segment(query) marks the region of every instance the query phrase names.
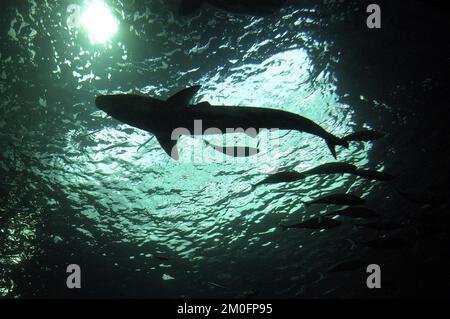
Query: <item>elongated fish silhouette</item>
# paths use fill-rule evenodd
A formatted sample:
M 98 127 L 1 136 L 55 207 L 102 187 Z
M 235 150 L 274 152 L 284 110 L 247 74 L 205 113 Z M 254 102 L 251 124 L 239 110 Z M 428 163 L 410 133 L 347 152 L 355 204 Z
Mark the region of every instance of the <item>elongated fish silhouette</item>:
M 306 171 L 302 172 L 298 172 L 294 170 L 284 171 L 276 173 L 263 179 L 253 186 L 253 189 L 260 185 L 267 184 L 283 183 L 292 182 L 304 179 L 310 175 L 321 174 L 339 174 L 350 173 L 354 173 L 357 169 L 355 165 L 345 163 L 336 162 L 332 163 L 326 163 Z
M 178 161 L 177 139 L 182 135 L 197 135 L 222 134 L 229 130 L 243 129 L 247 132 L 252 129 L 256 130 L 256 134 L 263 129 L 295 130 L 312 134 L 324 139 L 334 157 L 336 158 L 335 146 L 340 145 L 348 148 L 348 142 L 333 135 L 311 120 L 296 114 L 280 110 L 255 107 L 221 106 L 213 106 L 206 102 L 202 102 L 196 105 L 188 105 L 201 86 L 196 85 L 183 90 L 172 96 L 166 101 L 150 97 L 130 94 L 104 95 L 98 96 L 95 101 L 96 106 L 112 117 L 131 126 L 153 133 L 166 153 Z M 201 130 L 197 126 L 196 121 L 201 121 Z
M 385 182 L 394 180 L 395 176 L 392 175 L 387 173 L 373 170 L 366 170 L 358 169 L 352 174 L 362 177 L 366 179 L 378 181 L 385 181 Z
M 228 288 L 222 285 L 212 282 L 207 282 L 208 284 L 214 287 L 224 289 L 228 289 Z

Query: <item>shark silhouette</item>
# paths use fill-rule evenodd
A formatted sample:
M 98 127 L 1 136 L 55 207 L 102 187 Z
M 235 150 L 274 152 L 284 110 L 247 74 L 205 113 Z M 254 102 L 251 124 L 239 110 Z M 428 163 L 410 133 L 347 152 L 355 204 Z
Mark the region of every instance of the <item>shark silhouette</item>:
M 312 134 L 324 139 L 334 157 L 336 158 L 335 146 L 340 145 L 348 148 L 348 143 L 344 140 L 333 135 L 311 120 L 296 114 L 280 110 L 266 108 L 233 106 L 220 106 L 212 105 L 207 102 L 201 102 L 195 105 L 189 105 L 192 98 L 197 93 L 201 86 L 197 85 L 184 89 L 170 97 L 166 101 L 146 96 L 130 94 L 102 95 L 96 98 L 95 103 L 98 108 L 117 120 L 137 128 L 153 133 L 165 152 L 178 161 L 177 139 L 182 135 L 198 135 L 223 134 L 230 130 L 243 129 L 247 135 L 255 135 L 264 129 L 294 130 Z M 201 121 L 201 126 L 207 129 L 203 131 L 198 129 L 198 121 Z M 256 134 L 250 133 L 252 128 Z

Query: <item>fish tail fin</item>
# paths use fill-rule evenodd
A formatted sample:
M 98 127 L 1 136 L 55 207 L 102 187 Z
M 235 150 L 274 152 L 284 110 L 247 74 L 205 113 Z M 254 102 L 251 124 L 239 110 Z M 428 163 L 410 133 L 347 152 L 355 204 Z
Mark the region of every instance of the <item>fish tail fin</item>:
M 337 156 L 335 148 L 338 145 L 348 148 L 349 145 L 347 141 L 330 134 L 325 140 L 328 147 L 334 158 L 337 159 Z
M 312 203 L 310 202 L 300 201 L 305 207 L 306 208 L 310 207 Z

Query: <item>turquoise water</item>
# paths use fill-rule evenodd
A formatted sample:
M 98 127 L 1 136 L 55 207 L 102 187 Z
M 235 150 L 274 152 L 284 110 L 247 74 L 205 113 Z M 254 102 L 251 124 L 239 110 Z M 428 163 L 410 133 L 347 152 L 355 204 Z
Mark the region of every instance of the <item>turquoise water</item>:
M 292 223 L 332 210 L 318 205 L 306 210 L 301 203 L 332 191 L 352 192 L 366 198 L 372 208 L 390 212 L 393 206 L 385 202 L 396 195 L 382 185 L 349 175 L 313 176 L 297 183 L 262 186 L 253 192 L 249 188 L 268 174 L 287 168 L 303 171 L 334 160 L 322 139 L 305 133 L 283 132 L 273 136 L 262 134 L 255 141 L 239 134 L 227 140 L 259 145 L 265 154 L 256 158 L 230 159 L 208 147 L 198 138 L 182 137 L 178 144 L 182 158 L 178 163 L 168 157 L 151 134 L 117 122 L 95 107 L 94 100 L 99 94 L 133 93 L 165 98 L 186 87 L 198 84 L 203 85 L 193 102 L 208 101 L 214 105 L 250 106 L 273 108 L 296 113 L 311 119 L 336 136 L 344 136 L 358 129 L 399 130 L 408 116 L 394 110 L 384 101 L 364 96 L 356 90 L 350 95 L 376 112 L 376 116 L 352 103 L 338 87 L 341 80 L 335 68 L 342 62 L 335 43 L 321 28 L 331 29 L 330 23 L 351 17 L 357 5 L 286 6 L 272 16 L 264 17 L 233 15 L 207 6 L 191 17 L 179 17 L 176 1 L 108 1 L 107 5 L 118 24 L 116 33 L 104 43 L 94 43 L 93 34 L 82 28 L 68 26 L 68 1 L 25 1 L 16 7 L 8 5 L 2 17 L 1 51 L 1 117 L 0 122 L 2 147 L 0 165 L 5 192 L 1 199 L 2 247 L 0 281 L 0 297 L 82 296 L 87 297 L 237 297 L 252 289 L 263 297 L 313 297 L 334 296 L 353 297 L 367 295 L 360 286 L 350 291 L 344 288 L 365 279 L 348 274 L 341 277 L 321 280 L 321 274 L 331 265 L 356 254 L 347 239 L 362 234 L 349 222 L 329 231 L 293 230 L 284 233 L 277 227 L 281 223 Z M 373 142 L 338 149 L 338 159 L 366 169 L 396 169 L 391 159 L 399 152 L 384 143 L 372 157 Z M 83 272 L 83 288 L 75 293 L 65 288 L 66 268 L 69 263 L 79 264 Z M 224 143 L 220 135 L 207 138 L 216 144 Z M 226 288 L 213 287 L 209 282 L 218 283 Z M 84 9 L 89 3 L 74 3 Z

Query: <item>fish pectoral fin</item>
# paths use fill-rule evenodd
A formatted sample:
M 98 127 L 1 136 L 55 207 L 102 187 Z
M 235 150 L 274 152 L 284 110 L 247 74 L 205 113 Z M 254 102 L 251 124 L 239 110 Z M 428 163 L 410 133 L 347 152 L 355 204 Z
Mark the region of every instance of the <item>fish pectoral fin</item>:
M 156 134 L 155 136 L 159 143 L 166 153 L 170 156 L 175 160 L 178 160 L 179 158 L 178 150 L 176 145 L 178 140 L 174 140 L 171 138 L 171 134 Z
M 201 87 L 200 85 L 196 85 L 182 90 L 173 95 L 166 101 L 170 106 L 177 107 L 187 107 L 194 96 L 198 91 Z
M 201 7 L 204 1 L 202 0 L 182 0 L 180 6 L 180 14 L 183 15 L 191 15 Z

